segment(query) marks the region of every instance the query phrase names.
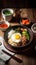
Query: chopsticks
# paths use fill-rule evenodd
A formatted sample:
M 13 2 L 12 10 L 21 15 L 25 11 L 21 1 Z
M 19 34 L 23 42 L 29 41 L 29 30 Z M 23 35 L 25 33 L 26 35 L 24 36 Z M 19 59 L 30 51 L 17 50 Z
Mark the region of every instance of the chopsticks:
M 12 57 L 10 58 L 12 58 L 18 62 L 20 63 L 24 62 L 22 60 L 13 55 L 12 55 L 6 51 L 4 50 L 2 50 L 3 52 L 10 56 Z

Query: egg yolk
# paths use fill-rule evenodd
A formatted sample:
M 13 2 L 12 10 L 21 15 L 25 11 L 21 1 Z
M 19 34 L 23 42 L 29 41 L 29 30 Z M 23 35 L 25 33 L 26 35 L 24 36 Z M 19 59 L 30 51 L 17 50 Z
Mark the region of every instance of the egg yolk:
M 17 40 L 21 38 L 20 37 L 17 33 L 17 35 L 15 35 L 15 37 Z

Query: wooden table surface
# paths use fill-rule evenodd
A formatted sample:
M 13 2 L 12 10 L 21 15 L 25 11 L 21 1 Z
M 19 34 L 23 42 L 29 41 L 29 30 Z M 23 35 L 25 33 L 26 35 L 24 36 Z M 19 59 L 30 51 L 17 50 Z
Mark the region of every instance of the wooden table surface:
M 36 56 L 34 52 L 34 57 L 33 57 L 33 53 L 31 54 L 32 51 L 30 52 L 30 50 L 29 50 L 29 54 L 28 54 L 28 51 L 26 55 L 24 51 L 24 54 L 15 54 L 16 57 L 20 58 L 20 59 L 22 59 L 23 62 L 22 63 L 19 63 L 12 58 L 9 60 L 9 63 L 8 63 L 9 65 L 36 65 Z M 24 16 L 29 16 L 30 17 L 30 19 L 32 22 L 36 22 L 36 9 L 33 8 L 33 9 L 31 8 L 31 9 L 22 9 L 23 12 L 25 13 L 23 14 L 23 18 Z M 18 23 L 16 24 L 16 23 L 13 24 L 12 22 L 11 25 L 18 25 Z M 0 17 L 0 20 L 1 20 L 1 17 Z M 22 14 L 21 14 L 22 15 Z M 0 34 L 1 35 L 1 34 Z M 32 55 L 32 56 L 31 56 Z

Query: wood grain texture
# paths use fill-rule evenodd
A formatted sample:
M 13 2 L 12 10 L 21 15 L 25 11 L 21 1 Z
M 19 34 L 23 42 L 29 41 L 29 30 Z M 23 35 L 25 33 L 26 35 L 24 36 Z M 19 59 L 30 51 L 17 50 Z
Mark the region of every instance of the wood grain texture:
M 31 49 L 31 52 L 30 51 L 29 49 L 29 55 L 27 51 L 27 54 L 23 53 L 25 54 L 15 54 L 15 56 L 23 60 L 23 62 L 22 63 L 18 63 L 18 62 L 11 58 L 8 65 L 36 65 L 36 57 L 35 53 L 34 52 L 35 58 L 33 57 L 32 58 L 33 55 L 33 52 L 32 54 L 30 53 L 33 51 Z M 32 22 L 36 22 L 36 9 L 31 9 L 33 8 L 29 9 L 31 8 L 27 9 L 22 9 L 22 11 L 21 15 L 24 16 L 28 16 Z M 16 25 L 15 22 L 13 25 L 11 22 L 11 26 Z M 32 56 L 31 57 L 30 54 L 32 55 Z M 22 13 L 23 13 L 23 14 L 22 15 Z M 17 25 L 18 25 L 18 24 L 17 23 Z

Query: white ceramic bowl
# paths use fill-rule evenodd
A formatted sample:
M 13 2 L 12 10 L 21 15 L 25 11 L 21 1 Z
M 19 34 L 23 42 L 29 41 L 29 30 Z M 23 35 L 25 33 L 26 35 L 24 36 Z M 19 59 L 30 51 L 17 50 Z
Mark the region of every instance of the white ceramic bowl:
M 1 24 L 5 23 L 6 24 L 9 26 L 6 28 L 4 28 L 0 27 L 0 30 L 5 31 L 6 31 L 6 30 L 10 25 L 11 24 L 7 21 L 2 22 L 0 21 Z
M 7 21 L 11 21 L 12 17 L 14 13 L 14 10 L 9 8 L 4 8 L 6 9 L 2 9 L 1 14 L 2 14 L 2 18 Z M 11 14 L 7 15 L 6 16 L 3 12 L 6 10 L 10 11 Z
M 33 31 L 34 38 L 36 41 L 36 23 L 34 23 L 31 27 L 32 33 Z
M 31 30 L 34 32 L 32 33 L 36 33 L 36 23 L 35 23 L 31 26 Z

